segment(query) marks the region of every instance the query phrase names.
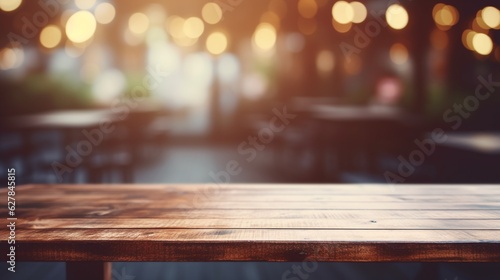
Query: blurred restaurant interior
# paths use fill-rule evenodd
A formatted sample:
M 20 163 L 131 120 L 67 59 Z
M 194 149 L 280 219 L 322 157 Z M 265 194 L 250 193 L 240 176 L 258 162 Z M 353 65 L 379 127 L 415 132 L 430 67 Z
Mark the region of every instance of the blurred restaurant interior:
M 0 165 L 2 169 L 16 167 L 18 184 L 39 183 L 446 183 L 499 183 L 500 141 L 500 4 L 497 0 L 460 1 L 456 0 L 346 0 L 198 0 L 184 1 L 162 0 L 125 1 L 103 0 L 0 0 Z M 336 279 L 354 279 L 340 269 Z
M 500 54 L 499 36 L 500 16 L 497 1 L 395 1 L 377 0 L 356 2 L 318 0 L 226 1 L 151 1 L 125 2 L 86 0 L 41 0 L 36 2 L 1 0 L 2 25 L 0 43 L 2 137 L 0 150 L 2 168 L 15 165 L 23 183 L 64 182 L 207 182 L 359 182 L 432 183 L 499 182 L 496 167 L 500 152 L 498 87 Z M 221 173 L 229 162 L 237 164 L 235 176 Z

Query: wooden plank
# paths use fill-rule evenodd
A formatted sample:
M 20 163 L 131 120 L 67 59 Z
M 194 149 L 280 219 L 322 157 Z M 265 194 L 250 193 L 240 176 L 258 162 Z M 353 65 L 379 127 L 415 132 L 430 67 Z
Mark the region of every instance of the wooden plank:
M 69 241 L 73 242 L 86 241 L 124 241 L 128 240 L 192 242 L 197 241 L 245 241 L 249 242 L 258 241 L 289 241 L 293 243 L 298 241 L 321 242 L 364 242 L 413 243 L 426 242 L 449 243 L 465 243 L 498 242 L 499 230 L 351 230 L 347 229 L 337 230 L 313 229 L 198 229 L 149 229 L 42 229 L 22 231 L 15 236 L 20 240 L 31 241 L 50 241 L 54 243 Z
M 405 262 L 409 261 L 500 262 L 500 245 L 498 238 L 500 230 L 466 230 L 462 231 L 450 230 L 397 230 L 393 231 L 375 230 L 203 230 L 186 229 L 180 230 L 153 229 L 135 230 L 112 229 L 102 230 L 58 230 L 40 230 L 20 231 L 18 239 L 23 240 L 23 247 L 16 259 L 24 261 L 179 261 L 301 261 L 307 258 L 319 261 L 354 261 L 358 262 L 389 261 Z M 0 260 L 5 260 L 6 256 L 0 256 Z M 4 250 L 4 242 L 0 247 Z
M 378 185 L 226 185 L 213 189 L 208 185 L 34 185 L 16 188 L 16 215 L 18 219 L 16 238 L 22 241 L 18 260 L 75 261 L 234 261 L 242 260 L 260 261 L 290 261 L 313 257 L 319 261 L 500 261 L 500 187 L 492 185 L 483 186 L 465 185 L 409 185 L 394 187 Z M 7 235 L 6 229 L 0 229 L 1 234 Z M 0 248 L 7 250 L 6 244 L 2 243 Z M 0 209 L 0 214 L 6 213 L 6 209 Z
M 263 218 L 257 219 L 254 218 L 244 219 L 136 219 L 95 219 L 45 219 L 29 220 L 19 219 L 19 229 L 26 229 L 143 229 L 153 228 L 158 229 L 355 229 L 406 230 L 413 229 L 418 230 L 422 229 L 435 230 L 471 230 L 475 229 L 490 230 L 500 230 L 500 218 L 497 220 L 468 220 L 454 219 L 450 220 L 442 219 L 438 220 L 432 219 L 379 219 L 375 220 L 363 219 L 338 219 L 333 220 L 329 219 L 267 219 Z
M 264 210 L 253 209 L 233 211 L 228 211 L 224 209 L 169 209 L 168 211 L 158 208 L 150 208 L 146 209 L 141 207 L 123 208 L 114 208 L 110 206 L 102 207 L 90 207 L 76 206 L 74 207 L 46 208 L 39 209 L 35 208 L 28 209 L 22 208 L 16 211 L 18 217 L 27 219 L 40 218 L 92 218 L 96 217 L 105 218 L 123 219 L 136 218 L 160 218 L 183 219 L 193 219 L 207 217 L 222 219 L 274 218 L 287 219 L 366 219 L 370 220 L 385 219 L 476 219 L 484 220 L 489 219 L 498 219 L 500 216 L 500 210 L 477 209 L 469 210 L 412 210 L 404 209 L 396 211 L 390 210 L 313 210 L 309 209 L 296 211 L 279 209 Z
M 188 201 L 171 201 L 147 203 L 137 203 L 134 205 L 125 201 L 115 201 L 111 200 L 111 202 L 94 205 L 104 207 L 111 205 L 115 208 L 120 208 L 124 209 L 134 207 L 154 208 L 167 210 L 174 209 L 193 209 L 197 208 L 206 209 L 225 209 L 229 210 L 250 209 L 260 209 L 265 210 L 270 209 L 295 210 L 299 211 L 308 209 L 313 210 L 353 210 L 357 209 L 374 210 L 400 210 L 404 209 L 413 210 L 464 210 L 481 209 L 500 210 L 500 202 L 464 203 L 457 202 L 439 203 L 401 202 L 386 202 L 382 203 L 378 202 L 295 202 L 291 203 L 281 202 L 277 203 L 257 202 L 205 202 L 197 204 L 192 204 Z M 50 207 L 54 209 L 72 208 L 71 204 L 62 205 L 51 205 Z M 93 207 L 92 205 L 87 207 Z

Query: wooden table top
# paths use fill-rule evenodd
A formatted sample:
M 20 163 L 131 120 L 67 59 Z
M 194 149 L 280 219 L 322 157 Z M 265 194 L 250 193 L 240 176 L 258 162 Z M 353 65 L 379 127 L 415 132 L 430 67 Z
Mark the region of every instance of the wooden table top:
M 16 238 L 17 242 L 16 260 L 21 261 L 301 261 L 306 259 L 318 261 L 380 262 L 385 261 L 500 262 L 500 185 L 294 185 L 290 184 L 200 185 L 182 185 L 178 184 L 148 185 L 130 185 L 25 185 L 16 188 Z M 1 207 L 0 214 L 7 218 L 7 207 Z M 0 230 L 2 236 L 9 236 L 4 225 Z M 7 242 L 1 242 L 2 253 L 7 251 Z M 0 196 L 7 197 L 6 189 L 1 189 Z M 1 253 L 0 260 L 6 260 L 6 254 Z

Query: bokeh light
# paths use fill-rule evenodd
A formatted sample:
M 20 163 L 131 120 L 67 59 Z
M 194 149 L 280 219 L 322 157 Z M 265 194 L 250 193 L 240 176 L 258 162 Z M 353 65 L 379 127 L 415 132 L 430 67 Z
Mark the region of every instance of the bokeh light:
M 403 86 L 400 81 L 396 78 L 392 77 L 385 77 L 378 82 L 376 86 L 376 98 L 379 103 L 387 105 L 393 105 L 397 103 L 401 96 L 403 90 Z
M 221 32 L 214 32 L 207 37 L 206 43 L 206 47 L 208 51 L 212 54 L 217 55 L 223 53 L 226 49 L 228 45 L 228 40 L 225 34 Z
M 90 39 L 94 34 L 96 30 L 96 26 L 97 24 L 94 15 L 88 11 L 78 11 L 69 18 L 66 24 L 66 35 L 72 42 L 77 43 L 81 43 L 86 41 Z
M 209 24 L 215 24 L 219 22 L 222 18 L 222 10 L 220 6 L 216 3 L 212 2 L 209 2 L 204 5 L 202 9 L 202 16 L 203 20 Z
M 245 97 L 252 100 L 256 100 L 264 95 L 268 88 L 268 83 L 266 79 L 262 74 L 258 73 L 251 73 L 243 76 L 242 87 L 242 92 Z
M 46 48 L 53 48 L 57 46 L 61 41 L 62 37 L 62 33 L 59 27 L 55 25 L 48 25 L 41 31 L 40 36 L 40 44 Z
M 90 9 L 96 4 L 96 0 L 75 0 L 75 4 L 79 9 L 86 10 Z
M 253 37 L 253 41 L 255 45 L 256 46 L 262 50 L 269 50 L 269 49 L 273 48 L 276 42 L 276 31 L 274 27 L 270 24 L 268 23 L 261 23 L 257 27 Z
M 317 54 L 316 61 L 317 70 L 321 73 L 328 73 L 332 71 L 334 67 L 335 63 L 334 57 L 332 52 L 328 50 L 322 50 Z
M 344 24 L 346 24 L 350 22 L 354 19 L 354 10 L 352 6 L 347 2 L 345 1 L 338 1 L 333 5 L 332 9 L 332 13 L 333 19 L 339 23 Z
M 476 33 L 475 31 L 468 29 L 462 33 L 462 42 L 464 46 L 465 47 L 470 50 L 474 50 L 474 48 L 472 44 L 472 40 L 474 36 Z
M 480 32 L 487 33 L 490 28 L 484 21 L 482 17 L 482 10 L 481 10 L 477 12 L 476 16 L 472 22 L 472 30 L 477 31 L 475 32 Z
M 364 4 L 360 2 L 356 1 L 350 3 L 354 11 L 354 15 L 352 21 L 354 23 L 361 23 L 366 19 L 367 15 L 367 10 Z
M 389 7 L 386 12 L 386 20 L 390 27 L 394 29 L 399 30 L 404 28 L 407 26 L 409 19 L 408 13 L 404 7 L 398 4 L 394 4 L 390 6 Z
M 0 9 L 4 11 L 9 12 L 16 10 L 22 3 L 22 0 L 0 0 Z
M 298 10 L 300 15 L 305 18 L 312 18 L 317 14 L 318 8 L 317 4 L 315 0 L 299 0 L 297 6 L 298 6 Z
M 459 14 L 458 10 L 454 7 L 450 5 L 445 5 L 441 3 L 434 5 L 433 12 L 433 17 L 436 24 L 439 29 L 443 30 L 447 30 L 458 22 L 459 18 Z
M 332 25 L 335 30 L 340 33 L 345 33 L 351 30 L 352 24 L 352 22 L 349 22 L 345 24 L 342 24 L 338 22 L 334 19 L 332 19 Z
M 95 16 L 97 22 L 101 24 L 108 24 L 112 22 L 115 17 L 116 13 L 115 7 L 111 4 L 105 2 L 100 4 L 96 7 L 94 12 Z
M 500 27 L 500 10 L 495 7 L 489 6 L 482 9 L 481 16 L 482 19 L 487 26 L 494 29 L 499 29 Z
M 185 35 L 186 36 L 193 39 L 197 38 L 201 36 L 204 30 L 204 25 L 203 21 L 199 18 L 195 17 L 190 17 L 184 21 L 183 27 L 183 31 Z
M 167 22 L 167 28 L 170 35 L 174 38 L 180 38 L 185 37 L 184 32 L 184 25 L 185 19 L 182 18 L 178 16 L 170 16 Z
M 391 46 L 389 54 L 390 54 L 390 58 L 393 63 L 399 65 L 405 64 L 408 60 L 409 54 L 408 55 L 408 50 L 404 45 L 400 43 L 396 43 Z
M 173 39 L 174 43 L 180 47 L 189 47 L 193 46 L 198 42 L 198 38 L 190 38 L 186 36 L 181 36 L 183 37 L 173 37 Z
M 228 83 L 234 82 L 238 79 L 240 72 L 240 63 L 238 57 L 233 54 L 226 53 L 226 54 L 221 55 L 217 64 L 217 70 L 218 76 L 221 82 Z
M 164 7 L 160 4 L 156 3 L 152 3 L 147 6 L 144 11 L 144 14 L 148 17 L 150 26 L 161 26 L 165 23 L 166 13 Z
M 13 69 L 18 67 L 23 63 L 24 59 L 24 53 L 22 49 L 16 48 L 5 48 L 1 50 L 0 51 L 0 69 L 2 70 L 6 70 Z
M 150 24 L 149 18 L 143 13 L 134 13 L 134 14 L 130 16 L 128 23 L 129 28 L 133 33 L 137 34 L 141 34 L 145 33 L 148 29 Z
M 96 101 L 103 103 L 109 103 L 122 94 L 125 88 L 126 84 L 126 80 L 123 74 L 119 70 L 114 69 L 108 70 L 98 75 L 92 87 L 92 92 Z
M 488 55 L 492 52 L 493 48 L 493 43 L 491 39 L 488 35 L 481 33 L 475 33 L 472 39 L 472 45 L 475 51 L 480 54 L 483 55 Z
M 188 86 L 193 87 L 193 86 L 197 89 L 199 89 L 198 92 L 193 92 L 193 94 L 200 94 L 201 89 L 206 88 L 209 86 L 213 79 L 214 73 L 214 69 L 211 57 L 207 54 L 198 52 L 196 53 L 192 53 L 186 56 L 183 62 L 182 69 L 183 75 L 187 81 Z

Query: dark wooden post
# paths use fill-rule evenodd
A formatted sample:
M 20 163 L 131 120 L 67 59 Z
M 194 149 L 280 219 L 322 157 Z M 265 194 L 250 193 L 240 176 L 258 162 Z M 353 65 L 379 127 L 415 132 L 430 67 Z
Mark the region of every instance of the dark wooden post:
M 111 266 L 111 262 L 66 262 L 66 279 L 69 280 L 112 280 Z

